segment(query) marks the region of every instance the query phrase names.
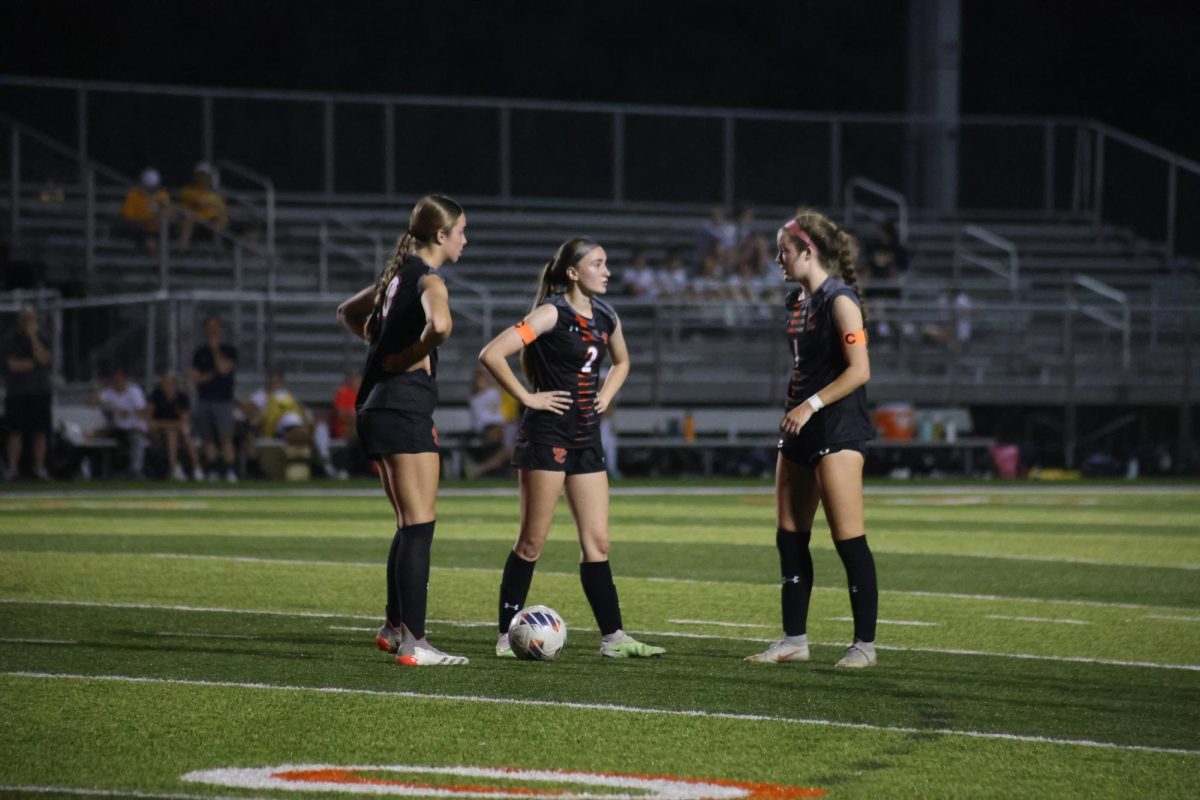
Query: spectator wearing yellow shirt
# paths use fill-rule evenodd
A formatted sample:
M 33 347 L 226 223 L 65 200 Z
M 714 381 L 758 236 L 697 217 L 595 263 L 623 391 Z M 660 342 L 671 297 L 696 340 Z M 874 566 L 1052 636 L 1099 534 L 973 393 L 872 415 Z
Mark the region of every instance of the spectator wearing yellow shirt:
M 181 249 L 185 250 L 189 247 L 196 221 L 203 221 L 222 231 L 228 227 L 228 213 L 225 200 L 213 187 L 213 168 L 206 162 L 198 162 L 194 169 L 192 182 L 182 188 L 179 196 L 180 204 L 188 213 L 184 214 L 181 225 L 179 242 Z M 214 234 L 214 243 L 219 244 L 219 238 Z
M 162 186 L 160 173 L 155 168 L 147 168 L 141 173 L 140 183 L 129 190 L 120 209 L 120 227 L 122 232 L 137 239 L 142 239 L 149 250 L 153 250 L 157 242 L 157 236 L 164 220 L 169 220 L 172 212 L 169 192 Z

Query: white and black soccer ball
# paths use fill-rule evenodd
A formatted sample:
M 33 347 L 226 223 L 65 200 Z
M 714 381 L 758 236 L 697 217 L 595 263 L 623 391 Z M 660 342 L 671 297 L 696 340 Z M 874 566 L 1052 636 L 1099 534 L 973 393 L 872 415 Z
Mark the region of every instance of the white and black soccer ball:
M 534 605 L 521 610 L 512 619 L 509 628 L 509 643 L 513 652 L 518 658 L 526 660 L 555 661 L 565 647 L 567 636 L 567 625 L 559 614 L 549 607 L 542 605 Z

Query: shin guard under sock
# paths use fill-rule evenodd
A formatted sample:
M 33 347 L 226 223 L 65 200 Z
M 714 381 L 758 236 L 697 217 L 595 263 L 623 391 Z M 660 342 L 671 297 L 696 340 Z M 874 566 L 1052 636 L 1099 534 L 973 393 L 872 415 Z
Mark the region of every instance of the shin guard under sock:
M 524 607 L 537 561 L 526 561 L 514 551 L 509 553 L 504 569 L 499 594 L 499 604 L 498 621 L 500 634 L 507 633 L 512 618 Z
M 580 564 L 580 578 L 585 595 L 590 605 L 602 636 L 611 634 L 622 628 L 622 623 L 617 592 L 612 577 L 609 561 L 600 562 L 584 562 Z
M 813 580 L 813 565 L 809 546 L 811 531 L 792 531 L 779 527 L 776 534 L 777 549 L 779 553 L 781 576 L 781 607 L 784 633 L 788 636 L 806 635 L 806 625 Z
M 869 643 L 875 640 L 878 609 L 878 595 L 875 564 L 865 535 L 833 543 L 846 570 L 852 612 L 854 623 L 854 636 L 856 640 Z

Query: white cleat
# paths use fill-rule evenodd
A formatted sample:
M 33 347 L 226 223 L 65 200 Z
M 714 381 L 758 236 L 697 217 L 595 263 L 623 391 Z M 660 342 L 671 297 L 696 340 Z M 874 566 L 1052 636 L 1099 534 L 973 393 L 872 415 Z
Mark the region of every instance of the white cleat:
M 406 666 L 451 666 L 468 664 L 470 660 L 466 657 L 447 654 L 431 646 L 412 645 L 402 648 L 410 652 L 397 655 L 396 664 Z
M 764 663 L 805 662 L 810 660 L 809 648 L 806 640 L 800 644 L 789 644 L 786 639 L 779 639 L 762 652 L 747 657 L 743 660 L 754 663 Z
M 876 666 L 877 661 L 875 649 L 873 643 L 864 643 L 856 640 L 847 650 L 841 659 L 835 664 L 835 668 L 856 669 L 862 669 Z

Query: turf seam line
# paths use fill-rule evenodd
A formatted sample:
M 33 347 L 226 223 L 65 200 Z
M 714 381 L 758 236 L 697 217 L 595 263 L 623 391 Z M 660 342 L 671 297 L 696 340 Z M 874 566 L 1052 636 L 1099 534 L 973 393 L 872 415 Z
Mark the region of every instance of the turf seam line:
M 1178 755 L 1200 756 L 1200 750 L 1109 742 L 1087 739 L 1073 739 L 998 732 L 878 725 L 812 718 L 797 718 L 684 709 L 669 709 L 611 704 L 501 697 L 360 689 L 344 687 L 310 686 L 228 681 L 213 681 L 120 675 L 92 675 L 20 671 L 10 671 L 1 674 L 11 677 L 39 680 L 69 680 L 215 688 L 228 688 L 325 694 L 342 694 L 438 701 L 545 707 L 589 711 L 714 719 L 745 722 L 764 722 L 871 731 L 909 735 L 917 734 L 964 737 L 987 740 L 996 740 Z
M 95 788 L 25 785 L 0 785 L 0 792 L 12 792 L 28 794 L 65 794 L 96 797 L 127 797 L 145 800 L 253 800 L 253 796 L 244 795 L 234 796 L 202 795 L 178 793 L 151 793 L 128 789 L 105 789 Z

